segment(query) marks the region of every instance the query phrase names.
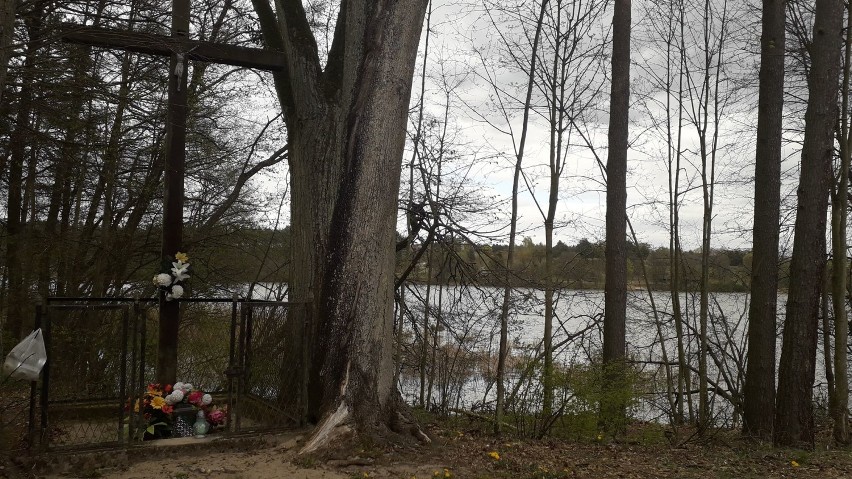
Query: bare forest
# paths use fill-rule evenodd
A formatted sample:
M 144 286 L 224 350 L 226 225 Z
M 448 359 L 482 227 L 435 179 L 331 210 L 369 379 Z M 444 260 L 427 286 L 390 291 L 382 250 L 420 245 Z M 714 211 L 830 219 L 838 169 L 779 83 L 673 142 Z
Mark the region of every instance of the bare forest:
M 0 0 L 0 351 L 4 355 L 35 328 L 46 329 L 51 386 L 5 378 L 0 386 L 0 452 L 64 444 L 74 427 L 57 423 L 69 403 L 132 398 L 144 384 L 194 379 L 248 424 L 250 399 L 309 430 L 296 458 L 320 453 L 347 439 L 423 445 L 437 441 L 432 423 L 476 422 L 485 437 L 592 444 L 634 441 L 637 429 L 668 447 L 687 447 L 723 435 L 805 450 L 849 447 L 849 202 L 852 149 L 852 5 L 838 0 L 460 0 L 290 0 L 98 1 Z M 180 257 L 191 267 L 179 290 L 156 281 Z M 58 305 L 84 304 L 76 323 L 61 323 L 66 314 Z M 112 320 L 116 304 L 130 312 L 121 330 Z M 62 376 L 80 384 L 67 398 Z

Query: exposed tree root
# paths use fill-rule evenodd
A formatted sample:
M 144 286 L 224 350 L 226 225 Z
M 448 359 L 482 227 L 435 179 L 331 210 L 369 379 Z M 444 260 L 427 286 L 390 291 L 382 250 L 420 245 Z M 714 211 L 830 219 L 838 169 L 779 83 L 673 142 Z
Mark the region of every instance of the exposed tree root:
M 332 414 L 325 417 L 316 428 L 311 437 L 299 453 L 301 455 L 311 453 L 325 447 L 333 440 L 346 435 L 352 432 L 350 411 L 344 401 L 341 401 L 337 410 Z
M 391 430 L 399 434 L 409 434 L 423 444 L 430 444 L 432 441 L 430 437 L 425 433 L 417 422 L 409 414 L 405 414 L 401 411 L 397 410 L 395 413 L 395 417 L 389 426 Z
M 378 438 L 389 443 L 404 442 L 406 438 L 413 438 L 422 444 L 431 444 L 432 440 L 424 431 L 411 413 L 409 407 L 398 394 L 392 405 L 387 419 L 382 429 L 382 425 L 367 428 L 359 427 L 352 408 L 348 406 L 345 397 L 341 399 L 337 410 L 320 421 L 307 442 L 300 451 L 300 455 L 308 454 L 331 449 L 332 444 L 361 435 L 370 436 L 374 439 Z M 396 438 L 388 437 L 387 432 L 392 432 L 396 434 Z

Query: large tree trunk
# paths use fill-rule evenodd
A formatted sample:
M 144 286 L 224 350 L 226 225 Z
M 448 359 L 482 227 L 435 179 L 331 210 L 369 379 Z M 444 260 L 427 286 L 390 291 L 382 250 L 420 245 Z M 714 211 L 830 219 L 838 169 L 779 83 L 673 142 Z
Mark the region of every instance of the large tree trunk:
M 631 0 L 615 0 L 613 26 L 612 81 L 611 86 L 607 168 L 606 255 L 605 304 L 603 360 L 608 377 L 601 407 L 602 422 L 608 427 L 622 423 L 625 412 L 624 395 L 621 390 L 625 387 L 624 377 L 626 296 L 626 173 L 628 138 L 631 8 Z
M 776 317 L 778 287 L 778 268 L 781 152 L 785 38 L 785 0 L 768 0 L 763 3 L 758 115 L 755 173 L 755 203 L 753 237 L 753 255 L 751 279 L 751 300 L 749 308 L 747 367 L 744 389 L 743 412 L 743 434 L 769 440 L 772 436 L 775 402 Z
M 287 119 L 292 185 L 291 218 L 293 229 L 293 272 L 290 300 L 312 302 L 309 412 L 321 421 L 304 451 L 312 451 L 345 432 L 370 433 L 388 429 L 401 430 L 400 398 L 393 380 L 393 301 L 396 206 L 414 64 L 427 2 L 423 0 L 381 1 L 356 0 L 342 4 L 327 67 L 321 70 L 316 45 L 300 2 L 275 3 L 281 9 L 275 13 L 265 0 L 254 0 L 268 46 L 282 49 L 289 71 L 276 75 L 276 89 Z
M 810 50 L 812 64 L 808 79 L 809 92 L 804 139 L 793 252 L 791 263 L 791 276 L 780 363 L 774 434 L 775 445 L 814 447 L 814 425 L 812 397 L 815 368 L 819 301 L 826 243 L 825 232 L 829 185 L 831 181 L 831 163 L 834 143 L 833 136 L 838 110 L 837 104 L 843 4 L 840 0 L 817 0 L 813 40 Z

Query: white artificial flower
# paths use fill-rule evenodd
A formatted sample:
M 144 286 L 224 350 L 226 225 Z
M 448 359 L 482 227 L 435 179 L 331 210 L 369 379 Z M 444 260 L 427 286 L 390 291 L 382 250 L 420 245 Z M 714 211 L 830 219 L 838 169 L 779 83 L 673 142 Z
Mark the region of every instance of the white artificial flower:
M 168 395 L 167 395 L 165 399 L 168 404 L 172 405 L 176 404 L 180 402 L 184 399 L 184 392 L 180 389 L 175 389 Z
M 178 285 L 174 285 L 173 287 L 172 285 L 170 296 L 174 298 L 178 298 L 182 297 L 184 293 L 184 289 L 182 286 Z
M 206 406 L 212 403 L 212 396 L 209 394 L 204 394 L 202 397 L 201 402 L 203 406 Z
M 180 390 L 184 389 L 184 383 L 182 382 L 178 382 L 173 385 L 173 390 Z
M 171 273 L 174 278 L 176 282 L 183 281 L 189 278 L 190 276 L 188 273 L 189 264 L 178 261 L 172 263 Z
M 154 285 L 165 287 L 171 285 L 172 278 L 169 274 L 165 273 L 161 273 L 154 276 L 153 281 Z
M 183 391 L 186 393 L 187 393 L 193 390 L 193 387 L 191 383 L 184 383 Z

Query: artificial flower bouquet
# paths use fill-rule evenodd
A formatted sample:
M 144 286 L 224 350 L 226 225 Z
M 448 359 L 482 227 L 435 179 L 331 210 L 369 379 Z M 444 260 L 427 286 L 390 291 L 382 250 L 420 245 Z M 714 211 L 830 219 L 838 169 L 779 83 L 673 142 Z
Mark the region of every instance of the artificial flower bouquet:
M 142 431 L 142 436 L 146 439 L 154 439 L 170 437 L 171 425 L 171 414 L 174 408 L 167 404 L 163 396 L 165 390 L 158 384 L 149 384 L 141 398 L 138 398 L 133 401 L 133 412 L 141 416 Z
M 183 282 L 190 277 L 189 272 L 190 268 L 188 255 L 179 251 L 174 257 L 175 261 L 163 261 L 161 272 L 153 277 L 153 282 L 156 287 L 165 294 L 166 301 L 182 297 L 185 292 Z
M 156 439 L 170 437 L 174 435 L 179 412 L 188 410 L 194 417 L 200 410 L 212 430 L 225 425 L 227 418 L 227 409 L 218 407 L 213 404 L 213 399 L 211 395 L 195 388 L 189 383 L 178 382 L 172 385 L 149 384 L 141 399 L 135 401 L 133 411 L 142 415 L 144 431 L 142 435 L 144 439 Z

